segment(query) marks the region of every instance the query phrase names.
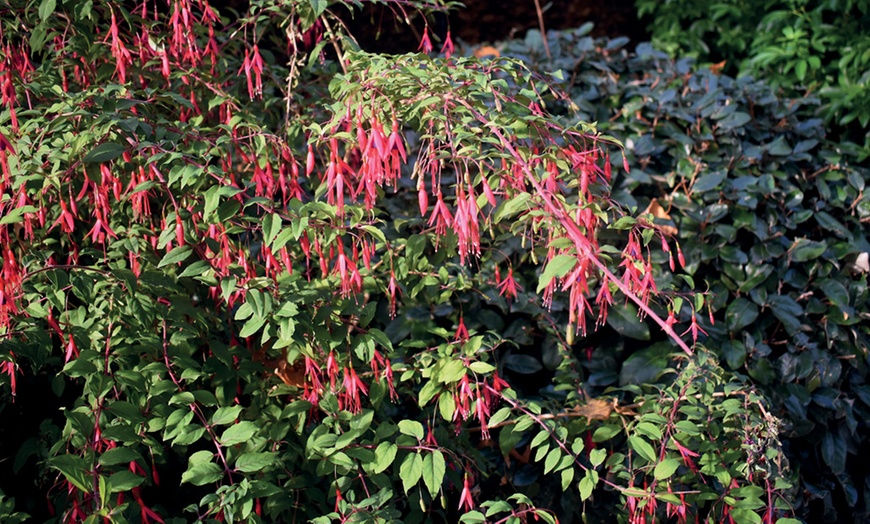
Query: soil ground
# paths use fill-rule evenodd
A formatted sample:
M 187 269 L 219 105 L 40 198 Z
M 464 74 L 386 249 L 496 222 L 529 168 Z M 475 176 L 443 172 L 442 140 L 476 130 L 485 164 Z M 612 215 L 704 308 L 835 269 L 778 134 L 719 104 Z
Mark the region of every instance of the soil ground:
M 467 0 L 464 7 L 460 7 L 452 11 L 447 19 L 430 20 L 430 28 L 437 35 L 445 35 L 449 26 L 453 40 L 473 45 L 485 44 L 507 39 L 523 37 L 528 29 L 540 27 L 535 0 Z M 593 36 L 627 36 L 635 43 L 647 40 L 648 36 L 645 25 L 638 20 L 633 0 L 610 0 L 605 2 L 592 0 L 539 0 L 545 29 L 562 29 L 579 27 L 588 21 L 594 22 Z M 362 47 L 370 52 L 402 53 L 415 51 L 419 44 L 424 22 L 418 17 L 412 20 L 413 31 L 403 24 L 396 23 L 396 15 L 392 8 L 381 5 L 369 4 L 364 9 L 362 14 L 357 14 L 347 21 Z

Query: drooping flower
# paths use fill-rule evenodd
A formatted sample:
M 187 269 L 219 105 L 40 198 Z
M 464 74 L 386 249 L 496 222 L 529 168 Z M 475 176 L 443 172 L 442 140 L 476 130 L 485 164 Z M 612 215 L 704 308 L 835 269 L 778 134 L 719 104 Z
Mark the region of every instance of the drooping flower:
M 458 510 L 467 512 L 470 511 L 474 508 L 474 501 L 472 496 L 470 483 L 471 479 L 470 475 L 467 472 L 464 477 L 463 490 L 462 488 Z
M 454 337 L 454 342 L 465 342 L 469 340 L 469 334 L 464 322 L 464 318 L 460 317 L 458 325 Z
M 453 216 L 443 200 L 443 195 L 439 190 L 437 197 L 436 202 L 428 223 L 431 227 L 434 223 L 436 235 L 442 236 L 446 234 L 447 228 L 453 226 Z
M 502 280 L 498 284 L 499 295 L 504 297 L 509 300 L 516 298 L 519 290 L 523 289 L 514 279 L 512 267 L 508 267 L 508 275 Z
M 455 51 L 451 36 L 450 30 L 448 29 L 443 45 L 441 49 L 441 53 L 445 55 L 445 57 L 449 59 Z
M 428 32 L 428 25 L 424 29 L 423 35 L 419 46 L 417 51 L 421 51 L 424 53 L 428 53 L 432 52 L 433 48 Z

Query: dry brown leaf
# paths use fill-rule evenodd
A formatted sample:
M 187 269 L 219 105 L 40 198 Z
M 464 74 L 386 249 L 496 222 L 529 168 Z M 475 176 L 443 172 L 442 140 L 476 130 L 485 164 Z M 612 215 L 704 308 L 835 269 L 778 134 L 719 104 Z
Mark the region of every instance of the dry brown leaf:
M 589 399 L 586 404 L 576 406 L 571 410 L 578 415 L 587 418 L 587 423 L 593 420 L 607 420 L 614 410 L 614 402 L 610 400 L 600 399 Z
M 296 387 L 303 387 L 305 383 L 305 369 L 304 360 L 301 359 L 291 364 L 284 360 L 279 361 L 277 366 L 274 370 L 274 374 L 280 378 L 283 382 L 289 386 Z
M 643 212 L 642 214 L 652 214 L 656 219 L 671 221 L 671 217 L 667 211 L 659 204 L 658 200 L 654 198 Z M 673 226 L 665 224 L 655 224 L 660 228 L 662 232 L 669 236 L 675 236 L 678 232 L 677 228 Z
M 500 57 L 500 51 L 492 46 L 481 46 L 483 47 L 476 48 L 473 53 L 476 58 L 492 57 L 496 58 Z
M 271 347 L 271 343 L 266 346 L 254 352 L 252 357 L 254 361 L 262 363 L 267 370 L 267 374 L 273 374 L 282 380 L 286 385 L 294 387 L 303 387 L 305 383 L 305 372 L 304 359 L 298 359 L 292 364 L 287 361 L 287 357 L 286 350 L 282 350 L 281 356 L 277 358 L 268 358 L 267 352 Z

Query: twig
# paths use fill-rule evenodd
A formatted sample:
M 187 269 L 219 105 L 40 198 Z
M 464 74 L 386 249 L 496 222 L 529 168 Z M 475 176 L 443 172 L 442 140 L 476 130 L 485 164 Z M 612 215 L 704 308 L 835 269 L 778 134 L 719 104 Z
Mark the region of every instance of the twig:
M 539 24 L 539 28 L 541 35 L 546 55 L 549 61 L 552 59 L 547 39 L 543 16 L 543 12 L 541 8 L 539 0 L 534 0 L 537 16 Z

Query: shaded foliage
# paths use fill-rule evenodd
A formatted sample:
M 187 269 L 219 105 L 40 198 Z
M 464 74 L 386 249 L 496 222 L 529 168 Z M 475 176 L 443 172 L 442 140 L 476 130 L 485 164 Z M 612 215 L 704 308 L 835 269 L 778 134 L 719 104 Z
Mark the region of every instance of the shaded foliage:
M 614 189 L 614 198 L 647 212 L 681 244 L 687 263 L 686 270 L 700 287 L 708 290 L 711 318 L 701 318 L 701 326 L 709 336 L 703 339 L 731 370 L 754 381 L 773 403 L 773 413 L 787 421 L 782 436 L 787 459 L 800 467 L 801 489 L 795 504 L 808 521 L 859 519 L 870 509 L 870 472 L 859 458 L 867 450 L 869 403 L 867 378 L 870 296 L 867 289 L 870 205 L 864 196 L 870 173 L 850 151 L 826 140 L 823 120 L 809 116 L 819 100 L 812 97 L 780 98 L 768 84 L 745 77 L 737 80 L 685 59 L 675 60 L 643 43 L 633 53 L 623 48 L 624 40 L 594 40 L 582 30 L 551 34 L 549 45 L 555 59 L 547 60 L 535 37 L 505 45 L 504 54 L 520 57 L 540 70 L 562 69 L 571 99 L 580 109 L 583 118 L 624 139 L 631 171 Z
M 870 153 L 870 136 L 866 135 L 870 118 L 870 36 L 866 30 L 870 25 L 870 4 L 866 0 L 822 1 L 811 0 L 771 1 L 723 0 L 707 4 L 684 0 L 637 0 L 638 12 L 651 20 L 650 29 L 654 45 L 678 57 L 693 56 L 703 63 L 718 62 L 716 66 L 734 74 L 762 77 L 774 88 L 783 90 L 786 96 L 815 93 L 819 98 L 818 113 L 837 129 L 841 139 L 857 143 L 858 159 L 863 161 Z

